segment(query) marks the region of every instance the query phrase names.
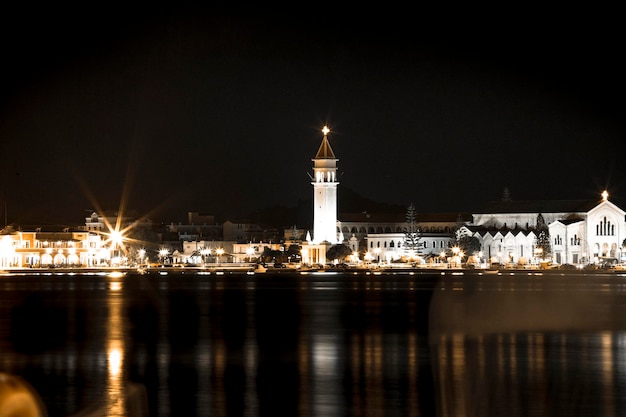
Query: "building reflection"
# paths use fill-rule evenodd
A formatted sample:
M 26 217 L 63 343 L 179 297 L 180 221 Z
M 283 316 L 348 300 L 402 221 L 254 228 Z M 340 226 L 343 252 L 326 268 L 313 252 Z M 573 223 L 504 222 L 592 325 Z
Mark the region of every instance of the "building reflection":
M 420 332 L 410 314 L 422 314 L 415 306 L 420 296 L 413 292 L 406 293 L 408 298 L 395 303 L 390 300 L 399 294 L 392 294 L 381 282 L 364 282 L 355 285 L 337 286 L 330 293 L 324 285 L 314 284 L 300 289 L 306 293 L 303 313 L 304 317 L 299 346 L 299 366 L 302 383 L 301 416 L 378 416 L 382 415 L 431 416 L 434 409 L 431 398 L 419 398 L 418 392 L 433 392 L 428 343 L 425 334 Z
M 543 333 L 533 332 L 469 336 L 461 334 L 442 335 L 434 347 L 433 358 L 437 391 L 438 409 L 437 415 L 441 417 L 546 415 L 556 416 L 589 415 L 615 416 L 625 414 L 624 402 L 615 393 L 615 386 L 622 386 L 626 382 L 624 371 L 616 364 L 624 361 L 623 345 L 624 333 L 607 331 L 588 333 Z

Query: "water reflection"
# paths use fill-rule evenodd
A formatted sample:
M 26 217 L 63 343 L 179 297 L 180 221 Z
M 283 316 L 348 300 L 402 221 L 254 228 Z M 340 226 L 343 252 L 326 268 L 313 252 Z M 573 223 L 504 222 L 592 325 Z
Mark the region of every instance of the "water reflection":
M 295 277 L 289 277 L 285 276 L 275 281 L 263 282 L 258 283 L 255 291 L 254 306 L 255 329 L 257 349 L 256 389 L 258 396 L 258 416 L 294 416 L 299 414 L 298 406 L 300 402 L 300 377 L 298 359 L 298 341 L 300 332 L 301 316 L 300 304 Z
M 595 416 L 622 416 L 626 411 L 623 397 L 616 393 L 616 387 L 623 387 L 626 382 L 624 372 L 615 366 L 615 361 L 626 359 L 619 345 L 624 333 L 601 332 L 585 334 L 502 334 L 471 337 L 460 335 L 443 336 L 436 345 L 434 362 L 436 369 L 438 408 L 437 416 L 498 416 L 503 415 L 520 416 L 531 415 L 570 416 L 574 415 Z
M 128 416 L 125 395 L 126 391 L 124 385 L 125 381 L 124 368 L 125 346 L 124 341 L 122 307 L 123 300 L 120 294 L 122 287 L 122 282 L 110 282 L 110 288 L 108 300 L 108 317 L 106 325 L 107 357 L 107 383 L 105 403 L 106 415 L 110 417 L 123 417 Z
M 348 349 L 340 353 L 339 358 L 347 358 L 345 378 L 348 383 L 342 398 L 347 399 L 346 410 L 357 415 L 373 415 L 434 416 L 432 376 L 424 317 L 428 310 L 430 292 L 419 291 L 409 282 L 365 281 L 345 291 L 342 316 L 343 328 L 351 331 L 343 332 Z
M 618 416 L 626 412 L 619 388 L 625 386 L 624 371 L 617 364 L 624 362 L 623 342 L 625 325 L 623 316 L 616 313 L 622 309 L 624 295 L 621 290 L 605 291 L 614 281 L 595 277 L 596 282 L 570 275 L 570 283 L 557 278 L 543 281 L 502 279 L 476 282 L 443 282 L 434 293 L 431 308 L 431 327 L 430 338 L 436 385 L 437 415 L 441 417 L 510 415 L 515 416 L 537 415 L 564 416 Z
M 112 416 L 270 416 L 412 416 L 417 417 L 502 416 L 617 416 L 626 414 L 626 357 L 626 307 L 623 283 L 603 278 L 549 281 L 537 276 L 438 276 L 434 278 L 375 275 L 243 276 L 156 275 L 152 276 L 4 278 L 0 283 L 0 371 L 21 376 L 39 392 L 51 416 L 82 417 L 99 409 Z

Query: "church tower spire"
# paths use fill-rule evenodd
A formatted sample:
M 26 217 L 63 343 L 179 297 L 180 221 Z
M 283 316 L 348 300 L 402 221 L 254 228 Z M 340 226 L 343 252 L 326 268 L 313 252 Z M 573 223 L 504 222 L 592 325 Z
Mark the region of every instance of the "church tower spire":
M 328 138 L 329 128 L 325 125 L 322 131 L 324 135 L 320 146 L 316 155 L 312 160 L 314 164 L 313 171 L 312 183 L 314 190 L 314 206 L 313 243 L 320 243 L 325 241 L 333 244 L 338 243 L 337 232 L 337 188 L 339 183 L 337 176 L 337 159 L 330 145 Z

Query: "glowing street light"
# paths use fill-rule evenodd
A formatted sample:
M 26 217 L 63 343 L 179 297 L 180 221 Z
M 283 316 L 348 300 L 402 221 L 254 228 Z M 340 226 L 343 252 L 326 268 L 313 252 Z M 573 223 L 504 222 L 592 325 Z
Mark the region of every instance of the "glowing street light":
M 359 260 L 359 255 L 357 251 L 353 251 L 352 254 L 352 259 L 353 263 L 358 264 Z
M 168 255 L 169 254 L 169 250 L 165 248 L 163 248 L 159 250 L 159 255 L 161 259 L 161 263 L 163 264 L 165 263 L 165 259 Z
M 252 255 L 253 256 L 255 252 L 253 247 L 251 246 L 250 246 L 246 249 L 246 253 L 248 257 L 248 262 L 252 261 L 251 260 Z
M 368 251 L 364 256 L 365 261 L 368 263 L 370 263 L 374 258 L 370 252 Z
M 204 267 L 205 265 L 206 267 L 206 261 L 209 254 L 210 256 L 210 249 L 206 248 L 202 248 L 200 251 L 202 258 Z
M 146 250 L 142 248 L 138 250 L 139 263 L 142 264 L 144 263 L 144 259 L 146 255 Z
M 216 263 L 220 263 L 220 258 L 224 253 L 224 249 L 220 248 L 217 248 L 216 251 Z
M 459 263 L 459 258 L 460 248 L 455 246 L 455 247 L 452 248 L 454 264 L 456 268 L 457 267 Z

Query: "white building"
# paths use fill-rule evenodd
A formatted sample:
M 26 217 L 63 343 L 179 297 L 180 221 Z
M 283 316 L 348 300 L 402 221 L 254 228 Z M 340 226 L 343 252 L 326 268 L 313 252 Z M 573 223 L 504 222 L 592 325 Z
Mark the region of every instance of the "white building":
M 329 129 L 325 126 L 323 130 L 324 136 L 322 142 L 316 155 L 312 160 L 314 164 L 312 185 L 314 190 L 314 217 L 312 243 L 317 244 L 324 242 L 334 244 L 338 243 L 337 224 L 337 188 L 339 184 L 337 176 L 337 160 L 328 140 Z
M 324 125 L 322 142 L 313 161 L 313 176 L 311 177 L 314 194 L 313 202 L 314 206 L 313 213 L 313 236 L 307 235 L 307 241 L 302 247 L 302 259 L 304 264 L 326 264 L 326 251 L 334 244 L 340 243 L 339 234 L 337 226 L 337 188 L 339 184 L 337 174 L 337 160 L 328 140 L 329 129 Z
M 608 194 L 604 192 L 601 200 L 588 201 L 584 200 L 517 201 L 508 199 L 492 203 L 481 213 L 474 214 L 474 222 L 464 227 L 464 232 L 479 239 L 484 256 L 493 262 L 519 264 L 538 262 L 542 255 L 536 252 L 536 222 L 540 213 L 548 226 L 552 253 L 551 262 L 557 264 L 571 264 L 578 265 L 607 262 L 622 262 L 623 252 L 622 245 L 626 236 L 626 213 L 608 200 Z
M 340 226 L 344 237 L 358 241 L 358 249 L 365 252 L 365 257 L 373 262 L 392 262 L 412 254 L 406 251 L 405 242 L 407 225 L 405 213 L 390 214 L 384 213 L 348 213 L 339 215 L 341 219 Z M 442 251 L 446 251 L 455 230 L 462 226 L 471 222 L 472 216 L 467 213 L 417 213 L 416 224 L 420 231 L 418 256 L 423 259 L 433 259 L 439 257 Z M 349 242 L 354 251 L 354 243 Z

